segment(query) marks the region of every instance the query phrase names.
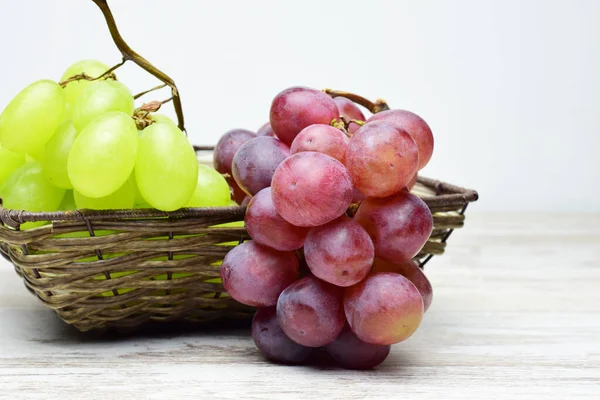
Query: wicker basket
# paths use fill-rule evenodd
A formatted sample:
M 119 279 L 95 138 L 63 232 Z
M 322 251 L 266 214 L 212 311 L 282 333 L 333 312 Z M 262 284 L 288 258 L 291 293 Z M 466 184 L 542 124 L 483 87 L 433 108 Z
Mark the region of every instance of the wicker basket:
M 44 213 L 37 213 L 5 209 L 0 206 L 0 248 L 2 255 L 13 263 L 16 271 L 23 279 L 26 287 L 65 321 L 81 331 L 101 329 L 125 329 L 138 327 L 148 321 L 169 321 L 184 320 L 205 322 L 226 318 L 250 318 L 254 309 L 235 302 L 224 290 L 219 279 L 219 263 L 234 244 L 249 238 L 244 228 L 215 226 L 244 219 L 245 207 L 183 209 L 173 212 L 163 212 L 155 210 L 114 210 L 104 211 L 84 210 Z M 476 192 L 433 180 L 420 177 L 413 192 L 424 199 L 433 213 L 434 227 L 432 235 L 417 258 L 422 266 L 434 255 L 443 254 L 448 238 L 454 229 L 463 227 L 465 207 L 478 197 Z M 19 231 L 21 223 L 51 220 L 51 224 L 29 230 Z

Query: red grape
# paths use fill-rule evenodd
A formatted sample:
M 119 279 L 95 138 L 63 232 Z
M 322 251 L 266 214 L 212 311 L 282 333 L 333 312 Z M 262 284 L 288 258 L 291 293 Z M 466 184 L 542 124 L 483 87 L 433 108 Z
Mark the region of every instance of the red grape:
M 266 357 L 274 361 L 287 364 L 299 364 L 306 360 L 313 352 L 312 348 L 300 345 L 287 337 L 278 324 L 275 307 L 258 308 L 252 320 L 252 336 L 257 347 Z
M 325 124 L 329 125 L 333 119 L 339 118 L 339 111 L 333 99 L 323 92 L 313 89 L 302 87 L 292 87 L 281 92 L 275 97 L 272 103 L 270 111 L 270 122 L 273 130 L 279 139 L 285 143 L 290 145 L 301 130 L 313 124 Z
M 365 116 L 355 103 L 348 99 L 343 97 L 337 97 L 333 99 L 337 106 L 340 114 L 346 121 L 355 120 L 361 121 L 365 121 Z M 351 133 L 355 133 L 361 126 L 355 123 L 350 123 L 348 126 L 348 131 Z
M 408 191 L 412 190 L 415 185 L 416 185 L 418 176 L 416 173 L 411 179 L 408 184 L 407 182 L 406 188 Z
M 317 226 L 322 225 L 344 214 L 351 202 L 353 194 L 352 181 L 348 172 L 342 163 L 327 155 L 315 152 L 301 152 L 291 156 L 281 163 L 273 175 L 272 186 L 272 195 L 276 210 L 284 219 L 296 226 Z
M 370 117 L 368 122 L 377 121 L 385 121 L 393 124 L 400 129 L 404 130 L 413 137 L 418 147 L 419 153 L 419 170 L 423 168 L 430 160 L 433 152 L 434 144 L 434 139 L 431 129 L 425 121 L 419 116 L 409 111 L 401 110 L 388 110 L 376 114 Z
M 221 137 L 215 147 L 213 155 L 214 159 L 214 166 L 217 171 L 223 174 L 232 174 L 232 161 L 236 153 L 241 146 L 249 140 L 255 138 L 256 134 L 250 131 L 242 129 L 235 129 L 227 132 Z
M 344 309 L 347 321 L 358 338 L 368 343 L 383 345 L 390 345 L 405 340 L 413 334 L 421 323 L 424 310 L 421 296 L 417 288 L 406 278 L 399 274 L 393 273 L 374 273 L 356 285 L 346 289 L 344 297 Z
M 248 196 L 239 186 L 233 177 L 234 176 L 229 176 L 231 177 L 226 177 L 226 179 L 230 187 L 231 197 L 231 199 L 235 201 L 238 204 L 242 204 L 244 200 Z
M 309 233 L 304 244 L 304 252 L 307 263 L 312 273 L 317 277 L 332 284 L 343 287 L 354 285 L 366 277 L 370 270 L 374 259 L 374 250 L 372 242 L 368 234 L 361 225 L 346 216 L 341 217 L 325 225 L 313 228 Z
M 340 130 L 329 125 L 319 124 L 315 124 L 305 128 L 297 135 L 292 144 L 290 149 L 292 154 L 308 151 L 313 151 L 326 154 L 334 158 L 343 163 L 345 160 L 345 156 L 349 140 L 347 136 Z
M 305 258 L 301 258 L 300 260 L 299 258 L 299 268 L 300 270 L 299 275 L 299 279 L 311 275 L 310 269 L 309 269 L 307 264 Z
M 361 202 L 367 198 L 367 197 L 355 188 L 354 189 L 352 203 L 357 203 Z
M 417 172 L 418 164 L 418 149 L 416 144 L 409 134 L 386 122 L 376 121 L 367 124 L 360 128 L 350 140 L 346 154 L 346 164 L 357 189 L 364 194 L 371 197 L 385 197 L 393 194 L 403 189 Z
M 299 261 L 293 252 L 281 252 L 258 244 L 253 241 L 248 241 L 234 247 L 225 257 L 220 270 L 224 288 L 230 294 L 232 298 L 243 304 L 262 307 L 275 305 L 281 292 L 297 278 L 299 270 Z
M 343 328 L 345 322 L 340 289 L 320 280 L 313 276 L 308 276 L 293 283 L 282 292 L 277 303 L 277 319 L 282 329 L 289 338 L 302 345 L 312 347 L 319 347 L 330 343 L 337 337 Z
M 376 256 L 394 262 L 398 263 L 410 260 L 419 252 L 427 241 L 432 231 L 433 223 L 431 212 L 425 203 L 418 197 L 406 191 L 401 191 L 395 195 L 385 198 L 369 198 L 362 202 L 355 216 L 355 220 L 363 226 L 373 241 Z
M 240 205 L 246 207 L 248 206 L 253 197 L 249 195 L 245 195 L 245 196 L 242 201 Z
M 310 229 L 305 227 L 298 227 L 291 224 L 282 218 L 275 209 L 271 194 L 271 188 L 265 188 L 256 194 L 250 202 L 246 212 L 245 221 L 245 226 L 252 239 L 258 243 L 282 251 L 291 251 L 303 247 L 305 239 Z
M 347 324 L 340 335 L 331 343 L 326 346 L 326 351 L 343 367 L 349 369 L 370 369 L 376 367 L 386 359 L 390 352 L 391 345 L 380 345 L 367 343 L 359 339 L 352 331 Z
M 239 149 L 233 158 L 232 169 L 233 176 L 238 184 L 247 194 L 254 195 L 259 191 L 271 185 L 271 180 L 275 171 L 281 162 L 290 155 L 288 147 L 276 138 L 268 137 L 257 137 L 243 144 Z
M 411 260 L 401 263 L 393 263 L 382 259 L 376 258 L 373 264 L 372 272 L 393 272 L 401 274 L 412 282 L 418 289 L 422 297 L 424 305 L 424 311 L 427 311 L 432 302 L 433 292 L 432 286 L 428 279 L 422 270 L 418 266 L 418 262 Z
M 269 122 L 266 123 L 260 127 L 256 134 L 258 136 L 265 136 L 276 137 L 276 136 Z
M 227 132 L 222 136 L 215 147 L 213 155 L 213 161 L 215 169 L 221 173 L 230 175 L 226 179 L 231 189 L 231 197 L 236 203 L 240 204 L 246 194 L 239 187 L 231 175 L 232 175 L 232 161 L 237 150 L 245 143 L 249 140 L 255 138 L 257 135 L 250 131 L 242 129 L 235 129 Z

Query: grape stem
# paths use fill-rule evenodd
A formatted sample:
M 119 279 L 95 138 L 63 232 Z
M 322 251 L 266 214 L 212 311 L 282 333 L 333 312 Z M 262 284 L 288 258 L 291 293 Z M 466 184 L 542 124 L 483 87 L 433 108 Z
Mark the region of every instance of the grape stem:
M 350 123 L 354 123 L 360 126 L 361 126 L 365 125 L 366 121 L 358 120 L 354 119 L 350 119 L 348 123 L 347 121 L 348 126 Z
M 72 82 L 82 80 L 91 81 L 95 81 L 104 78 L 110 78 L 116 80 L 116 76 L 112 73 L 126 62 L 124 60 L 110 68 L 99 76 L 95 77 L 91 77 L 84 73 L 78 74 L 71 77 L 63 81 L 58 84 L 64 88 L 67 84 Z
M 345 116 L 340 115 L 340 119 L 342 122 L 346 130 L 348 130 L 351 123 L 354 123 L 360 126 L 362 126 L 367 122 L 365 121 L 353 119 L 347 119 L 343 117 Z M 350 137 L 352 135 L 348 134 L 346 134 Z M 333 125 L 333 120 L 332 123 Z
M 134 111 L 133 118 L 136 123 L 138 130 L 142 130 L 155 122 L 149 116 L 151 112 L 156 112 L 166 103 L 173 100 L 173 96 L 169 98 L 161 101 L 152 101 L 145 103 Z
M 163 105 L 173 100 L 173 96 L 169 98 L 161 101 L 155 100 L 145 103 L 140 107 L 135 111 L 157 112 L 161 107 Z
M 116 46 L 121 53 L 123 58 L 122 64 L 130 60 L 171 88 L 173 104 L 177 117 L 179 129 L 185 132 L 184 121 L 184 117 L 182 109 L 181 99 L 175 82 L 167 75 L 155 67 L 147 60 L 136 52 L 125 42 L 120 33 L 116 24 L 115 20 L 106 0 L 92 0 L 100 9 L 104 17 L 112 38 Z
M 347 131 L 346 124 L 343 117 L 341 116 L 340 115 L 340 119 L 333 119 L 330 123 L 331 126 L 342 131 L 349 139 L 352 135 Z
M 371 113 L 375 114 L 380 112 L 385 111 L 390 109 L 387 103 L 383 99 L 378 99 L 374 102 L 373 102 L 361 96 L 352 93 L 341 91 L 334 90 L 330 89 L 324 89 L 323 92 L 324 92 L 333 98 L 338 97 L 344 97 L 368 109 Z
M 167 84 L 163 84 L 165 83 L 162 84 L 147 90 L 139 93 L 133 96 L 134 99 L 137 99 L 149 93 L 163 88 L 167 86 Z

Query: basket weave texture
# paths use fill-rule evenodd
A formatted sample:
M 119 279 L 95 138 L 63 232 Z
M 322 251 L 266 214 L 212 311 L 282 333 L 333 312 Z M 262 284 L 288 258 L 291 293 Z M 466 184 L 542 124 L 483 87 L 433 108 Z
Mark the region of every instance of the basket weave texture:
M 5 209 L 0 206 L 0 252 L 12 263 L 28 289 L 65 321 L 81 331 L 101 329 L 126 329 L 135 328 L 149 321 L 181 321 L 207 322 L 225 318 L 249 318 L 254 310 L 236 302 L 225 292 L 219 278 L 220 263 L 232 246 L 250 238 L 244 228 L 218 225 L 244 220 L 245 207 L 192 208 L 169 212 L 148 209 L 96 211 L 86 210 L 47 213 Z M 416 258 L 422 267 L 434 255 L 443 255 L 447 240 L 453 230 L 463 226 L 466 206 L 478 197 L 476 192 L 420 176 L 413 192 L 426 202 L 433 214 L 434 228 L 429 240 Z M 49 225 L 27 230 L 18 229 L 24 222 L 51 221 Z

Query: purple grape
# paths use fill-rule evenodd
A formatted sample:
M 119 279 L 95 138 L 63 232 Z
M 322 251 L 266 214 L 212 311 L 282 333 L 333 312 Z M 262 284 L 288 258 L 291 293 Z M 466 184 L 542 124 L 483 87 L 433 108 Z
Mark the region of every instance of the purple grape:
M 223 174 L 232 174 L 232 162 L 235 155 L 238 150 L 243 144 L 257 136 L 256 134 L 250 131 L 242 129 L 235 129 L 227 132 L 220 138 L 216 146 L 213 154 L 214 160 L 214 166 L 217 171 Z
M 347 324 L 337 338 L 325 348 L 332 358 L 337 361 L 340 366 L 349 369 L 359 369 L 361 370 L 374 368 L 380 364 L 386 359 L 390 352 L 391 345 L 380 345 L 367 343 L 359 339 L 352 331 Z
M 243 304 L 260 307 L 275 305 L 281 292 L 297 278 L 299 270 L 299 262 L 294 252 L 281 252 L 258 244 L 253 241 L 248 241 L 234 247 L 226 256 L 223 261 L 220 272 L 224 288 L 232 298 Z
M 339 111 L 333 99 L 323 92 L 313 89 L 302 87 L 292 87 L 281 92 L 275 97 L 272 103 L 270 113 L 270 120 L 271 126 L 277 137 L 285 143 L 291 145 L 294 139 L 300 131 L 309 126 L 315 124 L 324 124 L 329 125 L 333 119 L 339 118 Z
M 258 243 L 282 251 L 291 251 L 303 247 L 306 236 L 311 228 L 294 226 L 281 217 L 277 212 L 273 203 L 271 192 L 271 188 L 265 188 L 256 194 L 250 202 L 246 212 L 245 221 L 245 226 L 252 239 Z
M 279 363 L 290 364 L 299 364 L 303 362 L 310 356 L 314 349 L 299 344 L 288 338 L 278 324 L 275 307 L 258 308 L 252 320 L 252 336 L 255 344 L 260 351 L 268 358 Z
M 391 124 L 383 121 L 377 121 L 368 123 L 359 129 L 350 140 L 346 154 L 346 165 L 356 188 L 362 193 L 370 197 L 384 197 L 389 196 L 403 189 L 411 180 L 417 172 L 418 166 L 418 149 L 416 143 L 408 133 L 395 127 Z
M 418 175 L 419 174 L 415 174 L 411 179 L 408 184 L 407 182 L 406 189 L 409 191 L 411 191 L 416 184 L 417 183 Z
M 308 151 L 313 151 L 326 154 L 344 163 L 349 140 L 347 136 L 340 130 L 329 125 L 319 124 L 315 124 L 305 128 L 297 135 L 292 144 L 290 149 L 292 154 Z
M 253 197 L 249 195 L 245 195 L 242 200 L 241 204 L 239 205 L 246 207 L 248 206 Z
M 346 287 L 356 284 L 365 278 L 370 271 L 374 258 L 374 249 L 373 244 L 368 234 L 361 225 L 346 216 L 341 217 L 324 225 L 312 229 L 306 238 L 304 249 L 306 261 L 312 273 L 317 277 L 336 286 Z
M 289 338 L 298 343 L 310 347 L 319 347 L 331 343 L 339 334 L 343 328 L 345 321 L 341 297 L 343 292 L 337 287 L 322 281 L 313 276 L 308 276 L 293 283 L 282 292 L 277 303 L 277 316 L 278 322 L 282 329 Z
M 359 203 L 365 200 L 367 197 L 358 190 L 359 189 L 354 188 L 352 203 Z
M 352 181 L 348 172 L 342 163 L 327 155 L 315 152 L 301 152 L 291 156 L 281 163 L 273 176 L 272 185 L 272 195 L 276 210 L 284 219 L 296 226 L 317 226 L 322 225 L 344 214 L 351 202 L 353 194 Z
M 216 170 L 221 173 L 229 175 L 226 179 L 231 189 L 231 198 L 239 204 L 242 200 L 245 194 L 239 187 L 232 176 L 232 161 L 237 150 L 245 143 L 249 140 L 255 138 L 256 134 L 250 131 L 242 129 L 235 129 L 227 132 L 222 136 L 215 147 L 213 155 L 213 163 Z
M 266 123 L 260 127 L 256 134 L 258 136 L 263 136 L 276 137 L 276 136 L 269 122 Z
M 399 263 L 410 260 L 417 255 L 427 241 L 432 231 L 433 225 L 432 215 L 426 204 L 418 197 L 404 190 L 394 195 L 386 198 L 368 198 L 362 202 L 355 216 L 355 221 L 362 225 L 369 234 L 373 242 L 376 256 L 392 262 Z
M 381 272 L 392 272 L 401 274 L 412 282 L 419 291 L 422 297 L 424 306 L 425 313 L 429 308 L 431 304 L 433 296 L 433 290 L 430 282 L 415 260 L 411 260 L 401 263 L 393 263 L 379 258 L 375 258 L 372 269 L 372 273 Z
M 409 111 L 401 110 L 388 110 L 376 114 L 370 117 L 368 122 L 377 121 L 386 121 L 407 132 L 415 141 L 418 147 L 419 157 L 419 170 L 423 168 L 430 160 L 434 149 L 434 139 L 431 129 L 425 121 L 419 116 Z
M 239 187 L 239 186 L 233 177 L 234 176 L 228 176 L 226 179 L 230 187 L 231 197 L 232 201 L 233 200 L 238 204 L 242 205 L 244 199 L 249 196 Z
M 234 156 L 232 166 L 232 174 L 240 188 L 244 190 L 247 194 L 254 195 L 264 188 L 271 186 L 271 181 L 274 173 L 280 163 L 290 155 L 289 147 L 284 144 L 276 138 L 268 137 L 257 137 L 243 144 Z
M 408 279 L 397 273 L 380 272 L 370 275 L 363 281 L 345 290 L 344 299 L 344 309 L 347 321 L 355 335 L 364 342 L 382 345 L 390 345 L 405 340 L 415 332 L 421 323 L 424 311 L 423 301 L 420 292 Z
M 340 114 L 346 121 L 355 120 L 361 121 L 365 121 L 365 116 L 355 103 L 348 99 L 343 97 L 337 97 L 333 99 L 337 106 Z M 350 123 L 348 126 L 348 131 L 351 133 L 355 133 L 361 126 L 355 123 Z

